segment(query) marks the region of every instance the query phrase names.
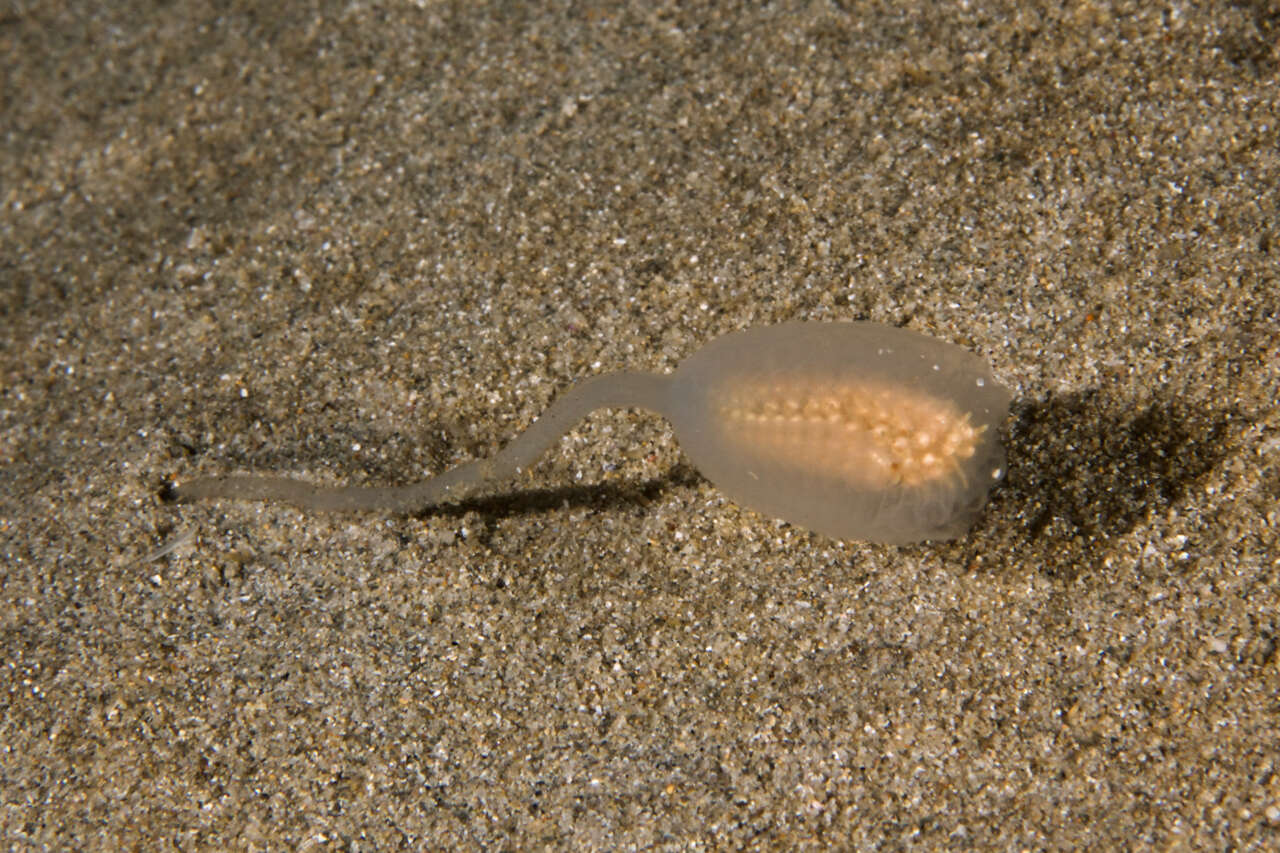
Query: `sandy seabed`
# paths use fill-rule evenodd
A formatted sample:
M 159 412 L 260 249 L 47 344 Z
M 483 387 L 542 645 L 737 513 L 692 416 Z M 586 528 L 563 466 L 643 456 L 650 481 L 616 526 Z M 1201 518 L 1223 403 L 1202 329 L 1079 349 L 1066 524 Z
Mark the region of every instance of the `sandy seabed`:
M 1280 845 L 1280 413 L 1280 133 L 1280 14 L 1273 3 L 747 3 L 125 2 L 10 5 L 0 16 L 0 672 L 0 835 L 9 849 L 937 849 L 1261 849 Z M 421 516 L 315 515 L 251 502 L 164 503 L 166 481 L 201 474 L 272 471 L 322 482 L 405 483 L 497 449 L 578 378 L 612 369 L 667 370 L 720 333 L 790 319 L 864 319 L 914 329 L 978 351 L 1017 398 L 1005 428 L 1010 472 L 972 532 L 951 543 L 891 547 L 833 540 L 733 505 L 685 461 L 662 420 L 628 410 L 594 413 L 517 484 Z

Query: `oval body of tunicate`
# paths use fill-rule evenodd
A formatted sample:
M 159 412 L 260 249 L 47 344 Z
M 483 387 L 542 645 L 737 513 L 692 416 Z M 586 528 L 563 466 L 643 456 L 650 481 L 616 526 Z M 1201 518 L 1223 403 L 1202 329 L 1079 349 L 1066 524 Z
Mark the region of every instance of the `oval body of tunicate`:
M 911 331 L 867 322 L 843 323 L 795 322 L 731 333 L 708 344 L 683 362 L 674 375 L 669 416 L 681 445 L 699 471 L 734 500 L 757 510 L 838 538 L 894 543 L 954 538 L 971 525 L 992 486 L 1003 476 L 1005 461 L 997 430 L 1007 413 L 1010 397 L 981 358 L 958 346 Z

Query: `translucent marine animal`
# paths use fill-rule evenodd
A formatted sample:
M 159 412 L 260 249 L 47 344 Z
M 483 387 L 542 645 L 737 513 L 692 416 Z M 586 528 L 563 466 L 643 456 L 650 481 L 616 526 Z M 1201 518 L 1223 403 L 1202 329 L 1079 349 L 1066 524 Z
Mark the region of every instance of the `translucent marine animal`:
M 174 486 L 173 496 L 187 500 L 222 498 L 281 501 L 312 510 L 418 512 L 439 504 L 458 501 L 526 470 L 573 425 L 591 411 L 605 407 L 640 407 L 668 419 L 686 455 L 711 482 L 734 500 L 757 511 L 838 538 L 894 544 L 955 538 L 970 527 L 1006 467 L 998 433 L 1012 397 L 994 378 L 986 361 L 961 347 L 908 330 L 867 322 L 791 322 L 730 333 L 703 346 L 669 375 L 621 372 L 583 379 L 553 403 L 541 417 L 492 458 L 469 461 L 423 482 L 393 487 L 323 486 L 283 477 L 234 475 L 198 478 Z

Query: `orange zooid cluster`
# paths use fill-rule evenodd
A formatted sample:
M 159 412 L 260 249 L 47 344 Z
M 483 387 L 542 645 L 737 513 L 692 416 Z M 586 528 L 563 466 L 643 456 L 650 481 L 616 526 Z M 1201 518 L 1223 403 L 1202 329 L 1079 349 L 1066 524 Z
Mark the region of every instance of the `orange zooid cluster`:
M 973 456 L 985 427 L 973 427 L 968 412 L 961 412 L 951 401 L 886 383 L 836 379 L 825 381 L 774 376 L 733 385 L 718 407 L 727 439 L 769 461 L 805 469 L 805 473 L 832 476 L 875 487 L 891 485 L 919 486 L 959 473 L 961 463 Z

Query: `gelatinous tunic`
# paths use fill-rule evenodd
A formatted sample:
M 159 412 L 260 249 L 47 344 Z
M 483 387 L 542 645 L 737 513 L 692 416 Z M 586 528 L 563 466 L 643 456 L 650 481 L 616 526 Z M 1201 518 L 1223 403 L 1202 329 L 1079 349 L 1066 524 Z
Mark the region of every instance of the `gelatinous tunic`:
M 703 474 L 736 501 L 754 509 L 839 538 L 894 543 L 953 538 L 970 527 L 991 488 L 1004 474 L 1004 454 L 997 435 L 1011 399 L 981 358 L 960 347 L 915 332 L 877 324 L 796 322 L 742 331 L 715 340 L 683 362 L 674 376 L 669 414 L 682 447 Z

